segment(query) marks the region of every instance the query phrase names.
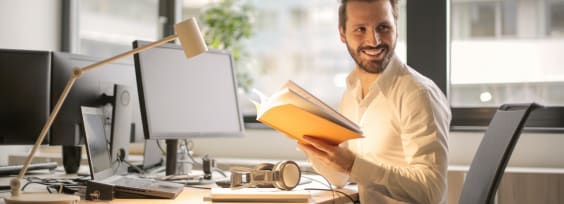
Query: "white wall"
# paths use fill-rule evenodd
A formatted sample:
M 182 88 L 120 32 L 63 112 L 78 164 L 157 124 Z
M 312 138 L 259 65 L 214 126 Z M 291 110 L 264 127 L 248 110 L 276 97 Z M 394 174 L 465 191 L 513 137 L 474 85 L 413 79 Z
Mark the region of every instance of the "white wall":
M 60 38 L 61 4 L 61 0 L 0 0 L 0 48 L 19 49 L 48 50 L 60 50 Z M 0 146 L 0 165 L 7 165 L 7 156 L 9 153 L 24 152 L 28 151 L 29 146 Z
M 0 0 L 0 48 L 23 49 L 46 50 L 59 50 L 60 46 L 61 0 Z

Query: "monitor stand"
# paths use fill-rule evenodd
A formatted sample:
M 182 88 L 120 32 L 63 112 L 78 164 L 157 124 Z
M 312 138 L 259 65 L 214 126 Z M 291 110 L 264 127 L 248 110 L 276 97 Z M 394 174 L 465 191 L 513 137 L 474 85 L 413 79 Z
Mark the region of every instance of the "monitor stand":
M 211 176 L 214 161 L 212 161 L 206 157 L 203 162 L 203 168 L 204 174 L 199 178 L 190 178 L 190 172 L 187 172 L 189 177 L 185 177 L 188 175 L 177 175 L 177 161 L 178 139 L 167 139 L 166 142 L 167 147 L 166 152 L 167 150 L 166 159 L 166 180 L 176 180 L 176 182 L 182 183 L 186 185 L 197 185 L 214 183 L 215 181 Z
M 176 139 L 167 139 L 166 142 L 166 167 L 166 171 L 165 171 L 167 176 L 176 174 L 177 154 L 177 150 L 178 140 Z

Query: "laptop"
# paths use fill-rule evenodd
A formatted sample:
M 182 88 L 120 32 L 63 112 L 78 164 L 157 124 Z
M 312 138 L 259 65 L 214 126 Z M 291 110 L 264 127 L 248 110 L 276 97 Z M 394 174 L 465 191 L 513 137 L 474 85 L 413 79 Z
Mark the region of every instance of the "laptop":
M 83 127 L 87 153 L 90 170 L 91 179 L 97 182 L 114 186 L 115 197 L 120 198 L 165 198 L 172 199 L 177 197 L 184 189 L 184 185 L 176 183 L 164 181 L 159 181 L 123 175 L 114 175 L 117 169 L 112 169 L 111 155 L 109 149 L 109 143 L 105 135 L 104 126 L 105 117 L 102 108 L 95 108 L 82 106 L 81 109 L 83 121 Z

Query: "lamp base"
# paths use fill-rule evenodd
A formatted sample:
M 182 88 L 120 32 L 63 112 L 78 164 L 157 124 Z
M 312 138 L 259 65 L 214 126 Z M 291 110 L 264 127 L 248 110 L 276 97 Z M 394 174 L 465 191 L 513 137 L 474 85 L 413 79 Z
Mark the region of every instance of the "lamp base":
M 61 194 L 39 193 L 23 193 L 18 196 L 9 196 L 4 198 L 6 204 L 78 204 L 81 197 L 70 195 Z

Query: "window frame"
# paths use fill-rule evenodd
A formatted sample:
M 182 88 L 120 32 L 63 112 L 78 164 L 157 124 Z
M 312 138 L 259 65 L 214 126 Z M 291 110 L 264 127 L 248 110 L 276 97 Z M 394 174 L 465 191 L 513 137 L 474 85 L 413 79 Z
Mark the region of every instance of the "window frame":
M 416 69 L 421 73 L 434 81 L 448 97 L 449 90 L 450 46 L 450 1 L 427 1 L 407 0 L 407 16 L 417 16 L 417 18 L 407 18 L 407 63 Z M 452 114 L 451 131 L 484 131 L 487 127 L 498 107 L 451 107 Z M 559 133 L 564 132 L 564 106 L 546 106 L 531 113 L 526 123 L 525 131 L 530 132 L 550 132 Z M 433 47 L 433 52 L 428 52 L 428 47 Z

